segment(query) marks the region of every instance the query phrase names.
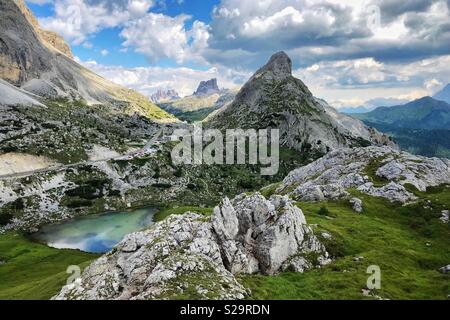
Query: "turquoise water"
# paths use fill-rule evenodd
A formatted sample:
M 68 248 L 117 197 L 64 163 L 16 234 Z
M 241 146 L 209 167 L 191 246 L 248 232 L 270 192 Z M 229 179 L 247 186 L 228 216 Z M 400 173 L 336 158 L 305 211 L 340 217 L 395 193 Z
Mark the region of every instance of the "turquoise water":
M 78 249 L 85 252 L 94 253 L 104 253 L 108 252 L 128 234 L 138 231 L 153 224 L 153 219 L 156 209 L 152 208 L 147 208 L 128 212 L 123 212 L 107 213 L 76 218 L 72 220 L 58 224 L 51 225 L 43 227 L 39 232 L 32 235 L 35 240 L 46 244 L 51 247 L 61 249 Z

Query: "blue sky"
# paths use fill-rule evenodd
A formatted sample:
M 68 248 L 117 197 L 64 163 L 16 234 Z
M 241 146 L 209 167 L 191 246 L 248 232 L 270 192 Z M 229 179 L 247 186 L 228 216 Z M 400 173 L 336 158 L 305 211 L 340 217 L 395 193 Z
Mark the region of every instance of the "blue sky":
M 174 88 L 184 95 L 192 93 L 200 80 L 217 77 L 222 87 L 239 86 L 276 51 L 285 50 L 294 62 L 294 75 L 302 79 L 316 95 L 327 100 L 335 106 L 355 107 L 379 97 L 406 100 L 433 94 L 450 81 L 450 0 L 418 0 L 401 2 L 390 0 L 251 0 L 26 0 L 31 9 L 38 18 L 42 27 L 60 33 L 71 46 L 79 62 L 110 79 L 148 95 L 160 88 Z
M 124 40 L 120 37 L 121 27 L 114 27 L 102 30 L 92 35 L 89 39 L 90 44 L 88 47 L 82 44 L 72 45 L 72 50 L 75 55 L 82 60 L 94 60 L 102 64 L 113 65 L 128 67 L 158 66 L 167 67 L 175 67 L 177 64 L 169 59 L 162 59 L 157 62 L 151 62 L 142 54 L 137 53 L 133 51 L 123 52 L 121 44 Z M 160 13 L 172 17 L 183 14 L 191 16 L 185 23 L 186 28 L 190 29 L 194 20 L 199 20 L 208 23 L 211 21 L 211 13 L 214 7 L 221 2 L 218 0 L 190 0 L 186 1 L 172 0 L 156 3 L 151 12 Z M 27 4 L 37 18 L 50 18 L 55 15 L 54 4 L 51 2 L 45 2 L 41 4 L 32 1 Z M 204 70 L 204 67 L 194 63 L 186 63 L 185 66 L 201 70 Z M 106 55 L 104 50 L 109 51 Z

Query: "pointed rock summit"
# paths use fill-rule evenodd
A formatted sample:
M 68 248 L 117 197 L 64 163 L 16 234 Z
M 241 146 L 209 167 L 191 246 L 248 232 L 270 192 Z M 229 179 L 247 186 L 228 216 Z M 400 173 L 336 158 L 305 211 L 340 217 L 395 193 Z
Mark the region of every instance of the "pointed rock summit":
M 273 74 L 274 78 L 281 80 L 286 78 L 292 76 L 292 61 L 288 55 L 282 51 L 273 55 L 270 59 L 268 63 L 255 73 L 258 75 L 268 72 Z
M 395 145 L 389 138 L 373 129 L 366 127 L 362 122 L 340 114 L 330 112 L 331 108 L 324 103 L 315 98 L 304 83 L 292 75 L 292 62 L 289 56 L 283 52 L 278 52 L 271 57 L 267 64 L 258 70 L 241 89 L 233 102 L 227 105 L 206 119 L 206 126 L 212 128 L 223 129 L 262 129 L 271 128 L 280 130 L 280 143 L 284 146 L 301 151 L 326 153 L 334 149 L 350 146 L 385 145 Z
M 199 84 L 198 88 L 195 93 L 194 91 L 194 96 L 202 96 L 214 94 L 220 92 L 220 90 L 218 86 L 218 83 L 216 78 L 207 81 L 203 81 Z

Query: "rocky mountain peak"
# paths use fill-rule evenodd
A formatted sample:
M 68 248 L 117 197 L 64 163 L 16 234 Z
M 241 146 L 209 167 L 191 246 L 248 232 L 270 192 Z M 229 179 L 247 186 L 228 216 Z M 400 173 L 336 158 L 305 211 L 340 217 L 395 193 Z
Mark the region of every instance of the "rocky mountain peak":
M 220 92 L 220 90 L 218 86 L 218 83 L 216 78 L 207 81 L 203 81 L 199 84 L 198 88 L 194 93 L 195 96 L 201 96 L 208 95 Z
M 171 101 L 180 99 L 179 93 L 172 89 L 162 90 L 164 89 L 158 89 L 156 93 L 151 96 L 151 101 L 155 103 L 157 103 Z
M 309 151 L 325 153 L 338 148 L 350 146 L 363 146 L 372 144 L 379 145 L 392 144 L 389 138 L 365 126 L 361 121 L 329 112 L 323 104 L 315 98 L 306 85 L 299 79 L 292 76 L 292 62 L 289 56 L 283 52 L 278 52 L 271 57 L 266 65 L 259 69 L 241 89 L 234 101 L 209 117 L 206 121 L 207 126 L 218 129 L 230 129 L 237 128 L 248 129 L 275 128 L 280 130 L 281 144 L 287 147 L 301 151 Z
M 292 61 L 288 55 L 282 51 L 273 55 L 265 66 L 263 66 L 260 70 L 256 72 L 256 75 L 263 74 L 261 73 L 269 72 L 273 74 L 277 79 L 283 79 L 292 76 Z

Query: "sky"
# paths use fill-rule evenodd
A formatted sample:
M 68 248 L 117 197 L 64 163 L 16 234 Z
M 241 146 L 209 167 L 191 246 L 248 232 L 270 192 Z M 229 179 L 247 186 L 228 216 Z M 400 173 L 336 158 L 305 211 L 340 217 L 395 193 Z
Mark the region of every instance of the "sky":
M 450 81 L 450 0 L 256 0 L 27 0 L 27 4 L 37 17 L 42 27 L 60 33 L 71 46 L 77 61 L 114 82 L 150 95 L 158 89 L 175 89 L 183 96 L 192 94 L 200 81 L 218 77 L 220 87 L 229 88 L 239 87 L 276 52 L 283 50 L 293 59 L 294 75 L 303 80 L 315 96 L 325 99 L 335 107 L 355 107 L 383 101 L 392 103 L 411 100 L 436 93 Z

